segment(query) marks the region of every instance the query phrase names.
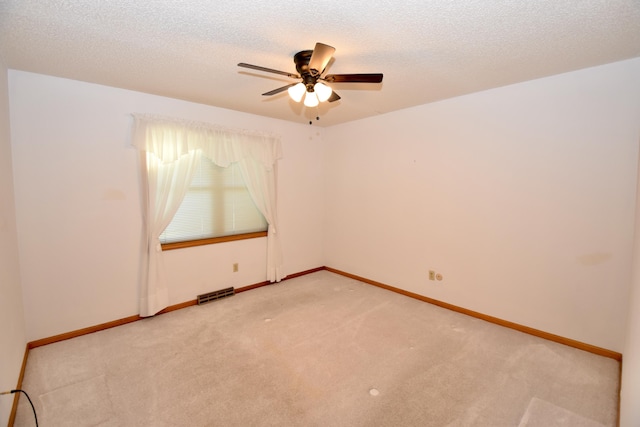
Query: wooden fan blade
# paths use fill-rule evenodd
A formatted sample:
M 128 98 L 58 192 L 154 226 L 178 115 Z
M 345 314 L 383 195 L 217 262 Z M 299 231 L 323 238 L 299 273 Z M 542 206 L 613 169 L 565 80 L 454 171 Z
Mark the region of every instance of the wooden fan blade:
M 291 78 L 300 78 L 300 76 L 296 74 L 290 73 L 283 71 L 276 70 L 264 67 L 254 65 L 245 63 L 239 63 L 238 66 L 255 70 L 273 73 L 277 74 L 284 75 Z
M 289 88 L 299 84 L 296 82 L 273 90 L 262 94 L 264 96 L 269 96 L 277 94 L 283 92 Z
M 333 102 L 337 101 L 342 98 L 340 97 L 334 90 L 328 100 L 328 102 Z
M 334 74 L 328 75 L 324 78 L 327 82 L 336 83 L 381 83 L 383 79 L 383 74 L 379 73 L 373 73 L 369 74 Z
M 335 51 L 334 47 L 321 43 L 316 43 L 315 47 L 311 56 L 308 67 L 315 76 L 322 74 L 322 73 L 331 59 L 332 56 Z

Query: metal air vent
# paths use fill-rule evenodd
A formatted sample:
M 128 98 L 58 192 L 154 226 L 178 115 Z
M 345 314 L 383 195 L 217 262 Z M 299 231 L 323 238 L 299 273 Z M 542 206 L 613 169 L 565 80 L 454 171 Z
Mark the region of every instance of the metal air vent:
M 227 297 L 235 295 L 235 289 L 232 287 L 224 289 L 215 291 L 200 295 L 197 296 L 197 304 L 199 305 L 216 300 Z

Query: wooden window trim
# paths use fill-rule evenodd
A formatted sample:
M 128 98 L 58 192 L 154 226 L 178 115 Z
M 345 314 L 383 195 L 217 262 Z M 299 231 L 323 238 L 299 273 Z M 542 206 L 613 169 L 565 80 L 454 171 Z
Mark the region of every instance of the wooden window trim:
M 166 243 L 161 245 L 163 251 L 204 245 L 221 243 L 226 242 L 249 239 L 258 238 L 267 236 L 267 231 L 258 231 L 260 232 L 255 232 L 225 236 L 178 242 Z

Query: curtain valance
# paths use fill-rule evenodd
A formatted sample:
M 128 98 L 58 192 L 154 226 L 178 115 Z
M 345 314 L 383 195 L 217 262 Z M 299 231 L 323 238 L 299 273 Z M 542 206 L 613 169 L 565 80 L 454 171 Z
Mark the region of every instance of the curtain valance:
M 266 168 L 271 169 L 277 160 L 282 157 L 280 138 L 272 134 L 225 128 L 206 123 L 176 119 L 144 114 L 133 114 L 135 121 L 135 130 L 132 143 L 139 150 L 154 154 L 163 163 L 173 162 L 181 156 L 193 151 L 200 150 L 203 155 L 222 167 L 226 167 L 230 164 L 246 158 L 250 158 L 263 164 Z

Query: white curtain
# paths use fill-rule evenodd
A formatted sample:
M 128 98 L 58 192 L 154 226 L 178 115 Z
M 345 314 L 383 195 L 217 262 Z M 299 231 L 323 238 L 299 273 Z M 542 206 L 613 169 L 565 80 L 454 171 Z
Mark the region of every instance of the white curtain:
M 145 199 L 143 216 L 145 223 L 143 240 L 144 244 L 140 278 L 140 316 L 152 316 L 168 305 L 168 291 L 163 272 L 162 254 L 159 237 L 174 216 L 183 199 L 201 155 L 205 156 L 221 167 L 227 167 L 232 163 L 238 162 L 250 193 L 256 205 L 268 222 L 267 251 L 267 279 L 272 282 L 278 282 L 284 278 L 282 251 L 278 234 L 276 207 L 276 164 L 281 155 L 281 146 L 279 138 L 269 134 L 226 129 L 203 123 L 191 122 L 148 115 L 134 114 L 135 123 L 133 143 L 140 151 L 142 162 L 141 172 Z
M 277 236 L 276 191 L 275 187 L 276 179 L 275 175 L 276 171 L 275 167 L 268 170 L 262 167 L 258 162 L 251 158 L 244 158 L 239 161 L 240 169 L 250 194 L 255 204 L 263 215 L 268 223 L 268 236 L 273 236 L 277 238 L 267 238 L 267 279 L 271 282 L 280 282 L 285 276 L 282 266 L 283 262 L 281 248 Z
M 143 209 L 144 229 L 139 303 L 141 316 L 150 316 L 156 313 L 168 305 L 168 296 L 159 237 L 171 221 L 178 209 L 188 189 L 201 155 L 201 150 L 195 150 L 181 155 L 176 159 L 165 163 L 153 153 L 147 151 L 142 157 L 145 173 L 142 174 L 144 201 Z

